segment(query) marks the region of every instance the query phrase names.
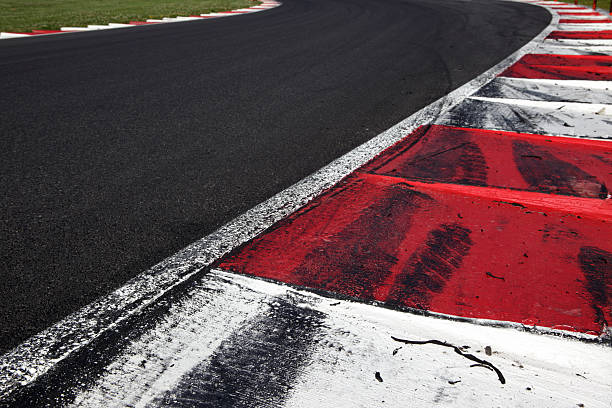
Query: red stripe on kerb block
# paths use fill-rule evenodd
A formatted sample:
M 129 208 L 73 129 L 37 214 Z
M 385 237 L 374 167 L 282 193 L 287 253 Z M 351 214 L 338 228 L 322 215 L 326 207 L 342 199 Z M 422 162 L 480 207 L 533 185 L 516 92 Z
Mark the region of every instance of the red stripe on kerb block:
M 32 33 L 35 34 L 47 34 L 62 33 L 69 32 L 71 31 L 53 30 L 32 30 Z
M 516 63 L 500 74 L 499 76 L 525 78 L 556 79 L 612 80 L 612 57 L 608 56 L 585 56 L 563 55 L 535 54 L 528 54 L 523 57 Z
M 378 300 L 392 306 L 409 307 L 460 316 L 518 322 L 531 325 L 599 332 L 612 317 L 610 311 L 612 262 L 612 228 L 610 221 L 520 202 L 520 196 L 544 196 L 540 194 L 494 189 L 505 193 L 505 199 L 489 196 L 490 188 L 456 185 L 415 183 L 398 178 L 360 173 L 351 176 L 305 207 L 219 262 L 216 266 L 233 272 L 258 276 L 368 300 Z M 602 200 L 552 196 L 562 203 L 591 201 L 601 204 Z
M 612 39 L 612 31 L 554 31 L 546 38 L 551 39 Z
M 559 194 L 590 198 L 606 198 L 608 194 L 607 186 L 612 186 L 612 176 L 610 164 L 612 160 L 612 144 L 600 141 L 578 140 L 509 132 L 449 127 L 436 125 L 419 129 L 407 138 L 388 149 L 360 171 L 420 181 L 450 183 L 517 189 L 550 194 Z
M 612 67 L 612 56 L 586 55 L 569 55 L 547 54 L 527 54 L 521 58 L 521 62 L 532 65 L 546 65 L 569 66 L 582 66 L 586 67 L 595 66 L 603 66 Z
M 572 24 L 591 24 L 598 23 L 596 24 L 603 23 L 612 23 L 612 20 L 608 19 L 595 20 L 583 19 L 561 19 L 560 18 L 559 23 Z

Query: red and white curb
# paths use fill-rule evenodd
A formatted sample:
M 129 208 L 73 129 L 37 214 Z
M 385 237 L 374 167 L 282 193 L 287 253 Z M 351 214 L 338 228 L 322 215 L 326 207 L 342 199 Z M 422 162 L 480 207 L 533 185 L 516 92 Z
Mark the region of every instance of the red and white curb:
M 60 34 L 101 30 L 124 28 L 133 28 L 145 25 L 149 25 L 165 23 L 173 23 L 189 21 L 195 21 L 205 19 L 227 17 L 244 14 L 248 14 L 266 10 L 280 6 L 282 3 L 271 0 L 267 0 L 258 5 L 250 7 L 221 12 L 206 13 L 204 14 L 187 16 L 167 17 L 160 19 L 147 19 L 143 21 L 131 21 L 128 23 L 111 23 L 103 25 L 89 25 L 86 27 L 62 27 L 58 30 L 34 30 L 30 32 L 0 32 L 0 39 L 7 39 Z
M 532 42 L 495 67 L 286 190 L 137 277 L 124 286 L 22 344 L 0 358 L 0 399 L 16 402 L 39 382 L 61 375 L 66 362 L 102 359 L 94 352 L 103 340 L 128 329 L 134 320 L 147 319 L 150 307 L 166 302 L 169 308 L 141 334 L 122 337 L 124 343 L 93 379 L 79 380 L 59 393 L 56 402 L 78 406 L 185 406 L 206 400 L 211 406 L 370 406 L 383 404 L 497 406 L 609 406 L 612 378 L 610 338 L 612 271 L 612 208 L 610 196 L 612 157 L 609 86 L 610 54 L 607 43 L 557 43 L 558 38 L 606 41 L 607 31 L 593 31 L 591 22 L 562 22 L 558 10 L 583 10 L 551 1 L 544 3 L 554 14 L 552 23 Z

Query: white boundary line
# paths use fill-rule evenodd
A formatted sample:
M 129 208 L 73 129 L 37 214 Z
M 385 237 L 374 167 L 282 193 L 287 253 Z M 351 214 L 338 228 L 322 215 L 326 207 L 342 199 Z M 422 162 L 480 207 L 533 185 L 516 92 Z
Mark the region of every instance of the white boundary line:
M 302 180 L 236 218 L 209 235 L 191 244 L 182 250 L 127 282 L 124 286 L 84 307 L 47 329 L 33 336 L 17 347 L 0 357 L 0 399 L 8 395 L 21 386 L 31 383 L 61 361 L 154 302 L 173 288 L 187 280 L 236 247 L 255 237 L 269 227 L 297 210 L 324 191 L 420 126 L 433 122 L 439 115 L 458 104 L 524 55 L 536 49 L 547 35 L 557 28 L 559 17 L 552 13 L 551 23 L 531 41 L 502 61 L 479 76 L 429 105 Z

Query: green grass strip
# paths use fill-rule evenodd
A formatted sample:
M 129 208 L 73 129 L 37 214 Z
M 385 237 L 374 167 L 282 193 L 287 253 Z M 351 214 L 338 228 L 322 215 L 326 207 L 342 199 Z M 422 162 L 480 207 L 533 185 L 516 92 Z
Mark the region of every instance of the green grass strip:
M 0 31 L 15 32 L 28 32 L 34 29 L 47 30 L 55 30 L 65 26 L 85 26 L 92 24 L 125 23 L 134 20 L 158 19 L 164 17 L 170 17 L 196 15 L 211 12 L 226 11 L 234 9 L 249 7 L 260 3 L 249 0 L 167 0 L 163 1 L 155 0 L 0 0 Z

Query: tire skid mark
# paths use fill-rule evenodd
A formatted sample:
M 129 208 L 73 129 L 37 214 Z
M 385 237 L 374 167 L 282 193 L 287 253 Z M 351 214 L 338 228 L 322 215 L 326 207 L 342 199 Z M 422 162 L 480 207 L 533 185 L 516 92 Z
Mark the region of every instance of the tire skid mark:
M 555 194 L 564 194 L 592 198 L 607 199 L 608 191 L 606 184 L 600 181 L 596 177 L 568 162 L 560 159 L 550 152 L 542 148 L 517 139 L 513 144 L 514 161 L 525 180 L 532 186 L 539 191 Z
M 355 221 L 351 222 L 338 233 L 326 238 L 324 243 L 306 255 L 302 263 L 294 271 L 298 284 L 311 287 L 318 287 L 331 291 L 341 291 L 351 296 L 372 299 L 373 293 L 391 273 L 392 267 L 398 263 L 397 254 L 402 240 L 412 226 L 412 214 L 425 201 L 432 200 L 429 196 L 412 190 L 406 185 L 398 184 L 383 188 L 382 198 L 377 199 L 364 210 Z
M 604 327 L 609 327 L 609 324 L 612 320 L 612 253 L 596 247 L 582 247 L 578 256 L 586 280 L 585 285 L 591 296 L 591 304 L 596 314 L 597 321 Z
M 153 402 L 151 406 L 196 407 L 275 407 L 281 406 L 293 384 L 309 360 L 325 317 L 324 313 L 305 307 L 301 307 L 283 298 L 273 298 L 270 302 L 270 308 L 266 313 L 251 321 L 224 341 L 214 353 L 209 361 L 202 363 L 182 377 L 178 385 L 165 395 Z
M 437 119 L 436 124 L 479 129 L 484 129 L 568 137 L 598 139 L 607 140 L 612 136 L 607 130 L 612 124 L 612 119 L 606 116 L 586 113 L 578 115 L 574 113 L 535 107 L 525 107 L 495 102 L 467 99 L 457 106 Z
M 602 158 L 612 159 L 612 146 L 590 141 L 568 143 L 566 139 L 511 132 L 503 132 L 435 125 L 421 129 L 381 154 L 371 163 L 363 167 L 360 171 L 406 179 L 481 186 L 490 186 L 573 196 L 605 199 L 609 193 L 605 183 L 612 183 L 609 165 Z
M 396 279 L 394 287 L 387 301 L 394 304 L 405 303 L 411 307 L 426 310 L 430 308 L 430 300 L 434 294 L 442 292 L 446 283 L 461 265 L 462 260 L 467 254 L 473 243 L 470 237 L 471 231 L 454 222 L 454 224 L 442 224 L 434 230 L 430 231 L 424 245 L 413 254 Z

